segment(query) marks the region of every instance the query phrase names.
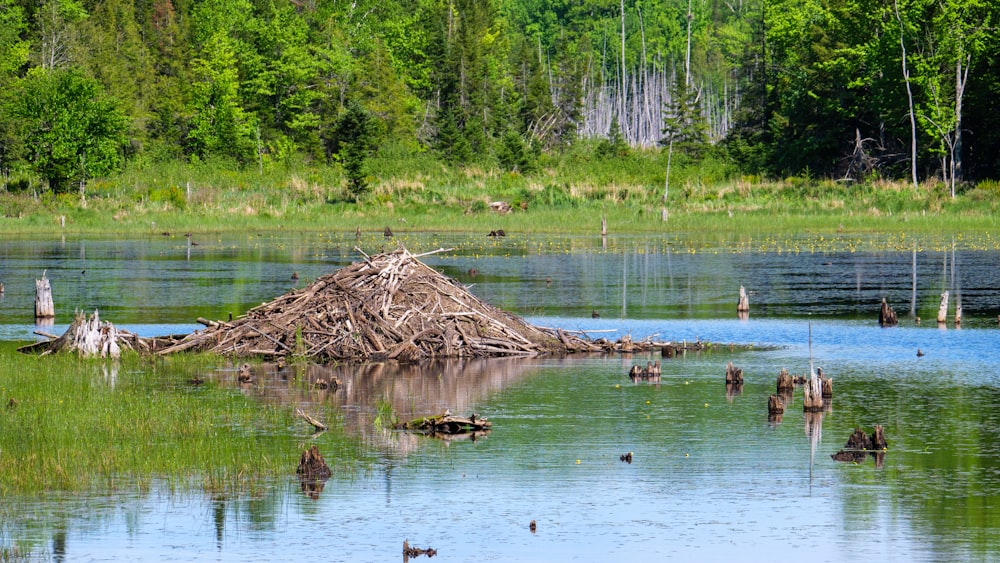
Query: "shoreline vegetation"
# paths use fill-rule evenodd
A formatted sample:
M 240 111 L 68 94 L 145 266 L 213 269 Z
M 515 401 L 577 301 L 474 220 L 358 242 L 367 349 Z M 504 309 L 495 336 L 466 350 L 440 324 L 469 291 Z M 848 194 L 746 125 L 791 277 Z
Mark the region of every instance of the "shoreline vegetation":
M 634 151 L 626 156 L 593 160 L 583 152 L 550 157 L 537 172 L 525 175 L 495 169 L 446 165 L 431 156 L 384 151 L 371 162 L 368 192 L 355 198 L 341 169 L 335 166 L 237 167 L 221 163 L 145 165 L 134 164 L 117 176 L 89 181 L 83 190 L 55 195 L 51 190 L 24 189 L 0 191 L 0 235 L 61 233 L 124 234 L 138 235 L 182 232 L 269 231 L 382 231 L 386 226 L 395 231 L 487 232 L 498 228 L 522 234 L 600 234 L 602 217 L 607 220 L 609 233 L 706 232 L 789 233 L 808 232 L 970 234 L 994 231 L 1000 221 L 1000 183 L 989 181 L 970 186 L 951 197 L 948 184 L 927 182 L 916 188 L 906 182 L 847 182 L 799 176 L 773 180 L 738 174 L 710 160 L 679 167 L 675 161 L 669 189 L 665 186 L 665 156 L 659 151 Z M 510 205 L 510 212 L 500 213 L 490 205 L 496 201 Z

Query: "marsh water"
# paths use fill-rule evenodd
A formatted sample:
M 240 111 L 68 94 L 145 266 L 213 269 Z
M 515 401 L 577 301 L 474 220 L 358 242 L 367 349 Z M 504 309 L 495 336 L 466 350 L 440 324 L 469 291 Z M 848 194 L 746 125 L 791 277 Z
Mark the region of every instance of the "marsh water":
M 638 561 L 848 561 L 863 558 L 906 561 L 1000 560 L 1000 328 L 1000 251 L 988 244 L 804 237 L 789 239 L 687 240 L 682 235 L 598 238 L 536 238 L 413 234 L 399 237 L 414 252 L 450 248 L 423 261 L 468 285 L 480 298 L 541 325 L 580 331 L 593 337 L 712 342 L 711 350 L 663 360 L 662 382 L 634 384 L 625 376 L 630 365 L 660 358 L 640 355 L 435 362 L 427 365 L 314 366 L 303 376 L 334 375 L 343 383 L 336 391 L 289 386 L 277 367 L 259 366 L 257 383 L 231 392 L 290 406 L 334 405 L 342 415 L 336 422 L 362 445 L 355 459 L 336 459 L 336 472 L 319 494 L 304 494 L 290 458 L 288 477 L 225 497 L 167 482 L 81 494 L 57 491 L 2 499 L 0 548 L 24 545 L 34 557 L 71 560 L 288 560 L 383 561 L 400 559 L 403 542 L 437 549 L 436 561 L 603 561 L 622 556 Z M 397 244 L 379 234 L 249 234 L 239 235 L 152 235 L 123 241 L 68 237 L 0 240 L 0 340 L 32 340 L 34 329 L 61 334 L 75 310 L 100 310 L 102 318 L 146 336 L 196 331 L 195 318 L 226 319 L 357 259 L 356 245 L 370 254 Z M 374 423 L 379 402 L 389 402 L 400 418 L 450 411 L 486 415 L 494 424 L 486 437 L 449 441 L 386 430 Z M 798 388 L 781 421 L 768 419 L 767 404 L 780 368 L 806 374 L 811 361 L 834 380 L 834 398 L 826 413 L 805 415 Z M 832 461 L 856 427 L 871 428 L 883 424 L 890 447 L 879 464 L 872 457 L 855 464 Z M 45 270 L 52 284 L 57 316 L 52 326 L 36 327 L 32 319 L 34 281 Z M 933 323 L 944 290 L 963 305 L 962 325 Z M 884 296 L 900 315 L 899 327 L 879 328 L 878 306 Z M 730 361 L 745 370 L 742 389 L 726 389 L 723 372 Z M 740 284 L 750 291 L 751 316 L 737 320 L 734 306 Z M 289 442 L 333 447 L 303 428 L 288 431 Z M 219 366 L 205 375 L 231 382 L 231 366 Z

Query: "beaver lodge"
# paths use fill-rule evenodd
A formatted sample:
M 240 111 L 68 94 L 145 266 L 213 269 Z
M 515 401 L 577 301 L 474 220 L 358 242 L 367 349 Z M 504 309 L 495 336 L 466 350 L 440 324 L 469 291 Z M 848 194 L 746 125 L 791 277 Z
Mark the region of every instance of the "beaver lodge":
M 418 258 L 446 250 L 414 255 L 401 246 L 397 250 L 373 256 L 361 252 L 363 259 L 248 311 L 243 317 L 230 321 L 200 321 L 207 326 L 160 350 L 159 355 L 184 351 L 207 351 L 231 356 L 304 357 L 320 362 L 332 360 L 370 361 L 390 360 L 407 361 L 447 357 L 529 356 L 540 354 L 603 350 L 599 346 L 561 331 L 536 327 L 515 316 L 482 302 L 458 282 L 425 265 Z

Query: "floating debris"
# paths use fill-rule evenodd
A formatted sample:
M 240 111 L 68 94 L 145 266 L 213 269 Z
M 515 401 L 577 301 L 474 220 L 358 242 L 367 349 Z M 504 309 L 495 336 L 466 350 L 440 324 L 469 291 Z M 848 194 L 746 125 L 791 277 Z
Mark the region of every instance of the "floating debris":
M 417 557 L 425 554 L 428 557 L 434 557 L 437 553 L 436 549 L 430 548 L 423 549 L 410 546 L 407 540 L 404 540 L 403 551 L 404 563 L 411 557 Z
M 492 422 L 476 414 L 466 417 L 454 416 L 447 410 L 444 414 L 434 416 L 418 418 L 407 422 L 397 424 L 395 428 L 399 429 L 418 432 L 430 435 L 484 434 L 491 429 Z

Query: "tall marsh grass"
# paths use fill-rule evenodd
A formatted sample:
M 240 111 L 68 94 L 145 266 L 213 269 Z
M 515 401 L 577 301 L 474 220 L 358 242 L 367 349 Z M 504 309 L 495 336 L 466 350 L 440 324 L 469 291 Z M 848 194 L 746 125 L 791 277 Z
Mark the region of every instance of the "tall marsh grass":
M 711 154 L 699 162 L 675 153 L 667 186 L 665 153 L 657 150 L 634 150 L 625 155 L 597 158 L 593 146 L 581 143 L 561 155 L 542 155 L 536 172 L 523 174 L 482 167 L 456 167 L 437 160 L 432 154 L 405 147 L 388 147 L 368 163 L 370 191 L 357 200 L 348 192 L 342 171 L 336 166 L 308 164 L 299 160 L 240 168 L 223 162 L 135 162 L 117 177 L 90 181 L 84 202 L 77 193 L 57 195 L 36 190 L 0 193 L 0 206 L 7 220 L 0 222 L 0 233 L 69 232 L 136 233 L 268 230 L 366 230 L 467 231 L 512 230 L 577 234 L 598 232 L 601 216 L 621 232 L 653 232 L 682 229 L 722 231 L 752 228 L 756 222 L 773 231 L 794 232 L 806 225 L 811 230 L 833 231 L 847 228 L 925 230 L 959 229 L 981 231 L 995 228 L 1000 202 L 995 182 L 981 182 L 951 198 L 947 187 L 929 180 L 915 190 L 910 184 L 878 181 L 854 183 L 801 176 L 775 180 L 745 175 Z M 498 216 L 488 204 L 499 199 L 513 205 L 513 213 Z M 668 222 L 660 220 L 666 208 Z
M 205 370 L 212 357 L 170 358 L 169 362 L 130 356 L 117 363 L 81 360 L 73 356 L 35 357 L 18 354 L 10 342 L 0 344 L 0 496 L 42 493 L 53 490 L 108 490 L 147 486 L 153 480 L 163 480 L 183 487 L 194 486 L 221 493 L 251 489 L 264 480 L 294 474 L 307 429 L 294 419 L 292 406 L 265 403 L 240 394 L 238 390 L 206 378 L 204 384 L 194 386 L 187 381 Z M 333 429 L 322 440 L 333 444 L 327 458 L 336 463 L 338 453 L 350 450 L 350 445 Z

